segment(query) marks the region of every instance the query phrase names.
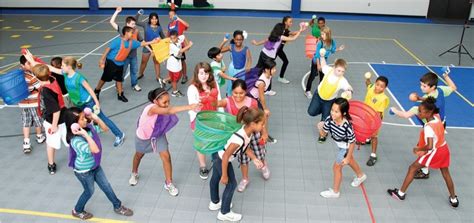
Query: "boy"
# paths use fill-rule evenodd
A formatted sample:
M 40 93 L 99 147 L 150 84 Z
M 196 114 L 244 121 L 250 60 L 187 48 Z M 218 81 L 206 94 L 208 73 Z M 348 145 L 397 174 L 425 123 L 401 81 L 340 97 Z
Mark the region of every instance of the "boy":
M 24 77 L 26 82 L 28 86 L 28 90 L 30 93 L 28 97 L 19 103 L 19 107 L 22 109 L 21 113 L 23 132 L 24 139 L 23 142 L 23 151 L 26 155 L 31 152 L 31 145 L 29 136 L 30 134 L 30 127 L 35 126 L 36 134 L 36 139 L 37 143 L 41 144 L 47 139 L 42 133 L 42 120 L 40 116 L 38 116 L 37 111 L 38 104 L 37 102 L 38 94 L 38 90 L 41 86 L 39 81 L 31 72 L 31 66 L 23 54 L 20 58 L 20 66 L 24 73 Z
M 50 76 L 50 71 L 47 65 L 41 64 L 33 66 L 32 70 L 35 76 L 39 79 L 41 86 L 39 90 L 38 105 L 38 111 L 44 120 L 43 124 L 45 128 L 47 149 L 48 166 L 48 170 L 51 175 L 55 174 L 56 170 L 56 165 L 54 161 L 55 151 L 61 148 L 61 140 L 67 147 L 66 139 L 67 131 L 64 119 L 64 111 L 66 110 L 60 86 L 54 77 Z
M 237 80 L 237 78 L 233 77 L 230 76 L 225 73 L 226 68 L 224 62 L 222 61 L 223 57 L 223 55 L 221 52 L 220 48 L 216 47 L 213 47 L 209 49 L 208 53 L 208 57 L 213 60 L 210 64 L 218 87 L 219 96 L 217 97 L 220 101 L 221 97 L 220 87 L 224 85 L 225 83 L 225 79 L 233 81 Z
M 183 97 L 184 95 L 177 88 L 177 81 L 181 78 L 182 64 L 182 57 L 185 52 L 190 49 L 193 44 L 190 40 L 183 49 L 183 43 L 186 40 L 184 35 L 178 36 L 178 32 L 175 30 L 171 30 L 169 34 L 170 36 L 170 46 L 169 50 L 170 56 L 167 61 L 167 69 L 169 73 L 169 77 L 171 82 L 173 91 L 172 91 L 171 95 L 175 97 Z
M 457 88 L 456 86 L 449 76 L 449 68 L 443 75 L 443 76 L 448 86 L 438 86 L 438 77 L 435 73 L 429 72 L 424 75 L 420 78 L 420 87 L 424 95 L 421 97 L 416 94 L 417 93 L 412 93 L 413 97 L 409 100 L 416 101 L 420 101 L 430 96 L 436 99 L 436 107 L 438 107 L 440 111 L 439 114 L 443 123 L 445 125 L 445 100 L 444 98 L 449 96 L 454 90 L 455 92 Z M 419 112 L 418 106 L 414 106 L 407 111 L 401 111 L 393 107 L 392 106 L 391 111 L 400 117 L 405 118 L 410 118 L 414 116 L 418 116 Z M 415 179 L 429 179 L 429 168 L 424 167 L 415 174 Z M 426 120 L 420 120 L 424 123 L 426 123 Z
M 104 71 L 101 78 L 98 83 L 94 91 L 98 99 L 101 89 L 105 83 L 114 80 L 116 81 L 117 96 L 118 100 L 124 102 L 128 102 L 128 99 L 124 95 L 122 87 L 123 75 L 123 68 L 125 61 L 130 54 L 131 50 L 136 49 L 141 46 L 151 45 L 149 44 L 157 43 L 160 39 L 155 39 L 151 41 L 147 42 L 139 42 L 132 39 L 134 33 L 134 29 L 130 27 L 126 26 L 122 28 L 122 34 L 121 38 L 117 38 L 112 41 L 106 49 L 103 54 L 99 62 L 99 67 L 104 67 Z
M 139 92 L 142 90 L 138 83 L 137 74 L 138 70 L 137 59 L 137 49 L 132 49 L 128 57 L 124 62 L 123 71 L 123 76 L 125 77 L 128 67 L 130 67 L 130 74 L 131 86 L 134 91 Z M 136 18 L 129 16 L 125 19 L 126 26 L 133 28 L 133 32 L 132 39 L 140 42 L 144 40 L 143 39 L 139 32 L 136 28 Z M 111 18 L 110 21 L 111 26 L 121 35 L 122 35 L 120 27 L 115 21 L 118 14 L 122 11 L 122 7 L 117 7 L 115 12 Z M 151 52 L 151 50 L 148 45 L 144 47 L 148 48 Z
M 67 89 L 65 85 L 65 79 L 64 75 L 52 72 L 51 71 L 51 76 L 53 76 L 61 89 L 61 90 L 63 97 L 64 102 L 66 107 L 71 107 L 73 106 L 71 101 L 70 101 Z M 56 68 L 61 69 L 62 63 L 62 58 L 60 57 L 53 57 L 50 62 L 50 65 Z
M 375 84 L 372 84 L 370 80 L 370 75 L 365 81 L 367 88 L 367 93 L 365 97 L 365 104 L 369 105 L 373 109 L 380 114 L 381 119 L 383 119 L 384 112 L 388 107 L 390 102 L 388 97 L 384 92 L 388 84 L 388 79 L 383 76 L 379 76 L 376 80 Z M 377 162 L 377 158 L 376 154 L 378 141 L 378 130 L 371 138 L 366 141 L 367 144 L 371 143 L 372 152 L 366 164 L 369 166 L 373 166 Z
M 170 22 L 168 25 L 168 35 L 169 37 L 171 30 L 176 30 L 178 34 L 178 36 L 184 35 L 184 32 L 189 28 L 189 24 L 185 21 L 178 17 L 175 10 L 171 9 L 169 12 L 169 16 Z M 185 84 L 188 80 L 187 74 L 186 56 L 183 52 L 181 61 L 182 65 L 182 69 L 181 74 L 182 72 L 182 77 L 181 84 Z M 185 46 L 186 41 L 182 44 L 184 48 Z

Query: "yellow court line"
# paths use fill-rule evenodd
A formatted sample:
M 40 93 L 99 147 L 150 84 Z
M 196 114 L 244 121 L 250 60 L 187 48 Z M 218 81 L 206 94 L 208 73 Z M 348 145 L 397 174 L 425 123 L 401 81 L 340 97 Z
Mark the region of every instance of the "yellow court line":
M 440 75 L 435 72 L 429 67 L 420 59 L 406 47 L 399 41 L 397 39 L 393 39 L 394 42 L 400 47 L 404 50 L 420 64 L 426 68 L 431 72 L 437 75 L 439 80 L 440 80 L 447 85 L 447 83 Z M 472 107 L 474 107 L 474 104 L 468 99 L 466 97 L 456 90 L 457 91 L 453 91 L 458 95 L 466 102 Z
M 45 212 L 32 211 L 26 210 L 12 209 L 8 209 L 0 208 L 0 213 L 15 214 L 44 217 L 55 218 L 64 219 L 77 220 L 81 220 L 70 215 L 61 214 Z M 125 221 L 109 219 L 92 217 L 94 218 L 92 218 L 87 220 L 88 221 L 94 222 L 113 223 L 127 223 L 131 221 Z

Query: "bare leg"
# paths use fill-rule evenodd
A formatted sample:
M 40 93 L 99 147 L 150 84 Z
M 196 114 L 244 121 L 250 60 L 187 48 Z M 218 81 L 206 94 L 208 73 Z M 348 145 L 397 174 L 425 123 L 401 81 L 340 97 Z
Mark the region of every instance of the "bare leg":
M 105 83 L 103 80 L 99 80 L 99 81 L 95 89 L 96 90 L 101 90 Z
M 153 57 L 154 66 L 156 78 L 158 80 L 160 77 L 160 65 L 158 61 L 155 61 L 157 60 Z
M 122 82 L 116 81 L 116 86 L 117 92 L 120 96 L 123 92 L 123 87 Z
M 376 154 L 378 142 L 378 137 L 372 137 L 371 139 L 371 143 L 372 153 Z
M 248 166 L 247 164 L 243 164 L 239 167 L 241 167 L 242 177 L 243 180 L 247 180 L 247 182 L 249 178 L 248 173 Z
M 166 183 L 168 184 L 172 182 L 172 166 L 170 154 L 168 150 L 164 151 L 159 153 L 159 154 L 163 164 L 163 168 L 165 176 Z
M 182 64 L 182 68 L 181 73 L 182 71 L 182 77 L 186 77 L 187 73 L 187 65 L 185 60 L 181 60 Z
M 149 60 L 149 58 L 151 54 L 149 53 L 142 53 L 142 58 L 139 70 L 139 74 L 138 77 L 142 77 L 140 76 L 144 75 L 144 72 L 146 68 L 147 64 Z
M 349 165 L 353 170 L 356 174 L 358 178 L 362 177 L 363 173 L 360 167 L 357 162 L 353 157 L 349 162 Z
M 55 155 L 55 149 L 51 147 L 47 146 L 47 154 L 48 164 L 52 165 L 54 163 Z
M 172 81 L 172 87 L 173 91 L 177 91 L 177 82 L 176 81 Z
M 41 135 L 42 133 L 42 128 L 41 127 L 37 127 L 35 128 L 36 132 L 37 135 Z
M 342 178 L 342 168 L 343 166 L 334 162 L 333 167 L 334 180 L 333 183 L 333 190 L 336 194 L 337 193 L 340 191 L 340 187 Z
M 205 155 L 200 153 L 201 152 L 196 152 L 198 157 L 199 163 L 199 164 L 201 168 L 206 167 L 206 157 Z
M 400 189 L 401 192 L 406 193 L 406 191 L 409 185 L 410 185 L 414 178 L 414 176 L 417 170 L 421 169 L 423 166 L 416 161 L 412 163 L 409 168 L 406 176 L 402 185 Z
M 135 152 L 135 153 L 132 164 L 132 173 L 138 173 L 138 168 L 140 164 L 141 160 L 145 154 L 143 153 Z
M 449 171 L 449 168 L 442 168 L 440 169 L 443 177 L 446 183 L 448 190 L 452 199 L 453 198 L 456 196 L 454 186 L 454 184 Z
M 29 139 L 30 129 L 29 127 L 23 127 L 23 133 L 24 139 Z

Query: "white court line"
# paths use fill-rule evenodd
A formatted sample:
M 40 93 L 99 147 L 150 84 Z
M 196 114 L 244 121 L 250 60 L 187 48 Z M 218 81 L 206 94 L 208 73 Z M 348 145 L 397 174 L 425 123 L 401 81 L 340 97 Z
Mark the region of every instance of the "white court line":
M 407 66 L 425 66 L 425 65 L 412 64 L 394 63 L 387 63 L 384 65 L 390 65 Z M 357 64 L 362 63 L 378 64 L 382 64 L 384 63 L 372 62 L 350 62 L 353 63 Z M 473 67 L 467 66 L 455 66 L 451 64 L 453 66 L 451 67 L 462 68 L 468 68 L 473 69 Z M 427 66 L 432 67 L 430 66 L 440 67 L 444 67 L 447 65 L 440 65 L 432 64 L 428 64 Z
M 61 26 L 74 21 L 85 16 L 86 15 L 81 15 L 83 16 L 80 16 L 76 18 L 70 20 L 60 24 L 52 27 L 46 30 L 47 31 L 49 31 Z
M 40 58 L 48 58 L 58 56 L 66 56 L 83 55 L 87 53 L 71 53 L 69 54 L 59 54 L 43 56 L 40 56 Z M 15 62 L 2 66 L 0 66 L 0 69 L 4 69 L 2 68 L 7 67 L 15 64 L 19 64 L 19 62 Z M 103 55 L 98 53 L 94 53 L 90 55 L 100 56 Z M 18 56 L 20 56 L 19 54 Z
M 81 30 L 82 31 L 88 30 L 88 29 L 93 27 L 104 22 L 105 21 L 109 20 L 111 17 L 107 17 L 107 18 L 96 23 Z

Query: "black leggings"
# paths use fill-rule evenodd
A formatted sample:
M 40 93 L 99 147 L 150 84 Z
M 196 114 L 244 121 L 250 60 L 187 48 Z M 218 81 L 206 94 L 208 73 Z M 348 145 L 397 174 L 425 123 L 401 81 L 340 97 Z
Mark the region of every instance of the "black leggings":
M 307 81 L 306 86 L 306 90 L 304 91 L 311 91 L 313 80 L 314 82 L 315 77 L 319 75 L 320 82 L 320 84 L 324 76 L 324 73 L 322 71 L 318 71 L 317 69 L 317 65 L 312 62 L 311 63 L 311 68 L 310 75 Z

